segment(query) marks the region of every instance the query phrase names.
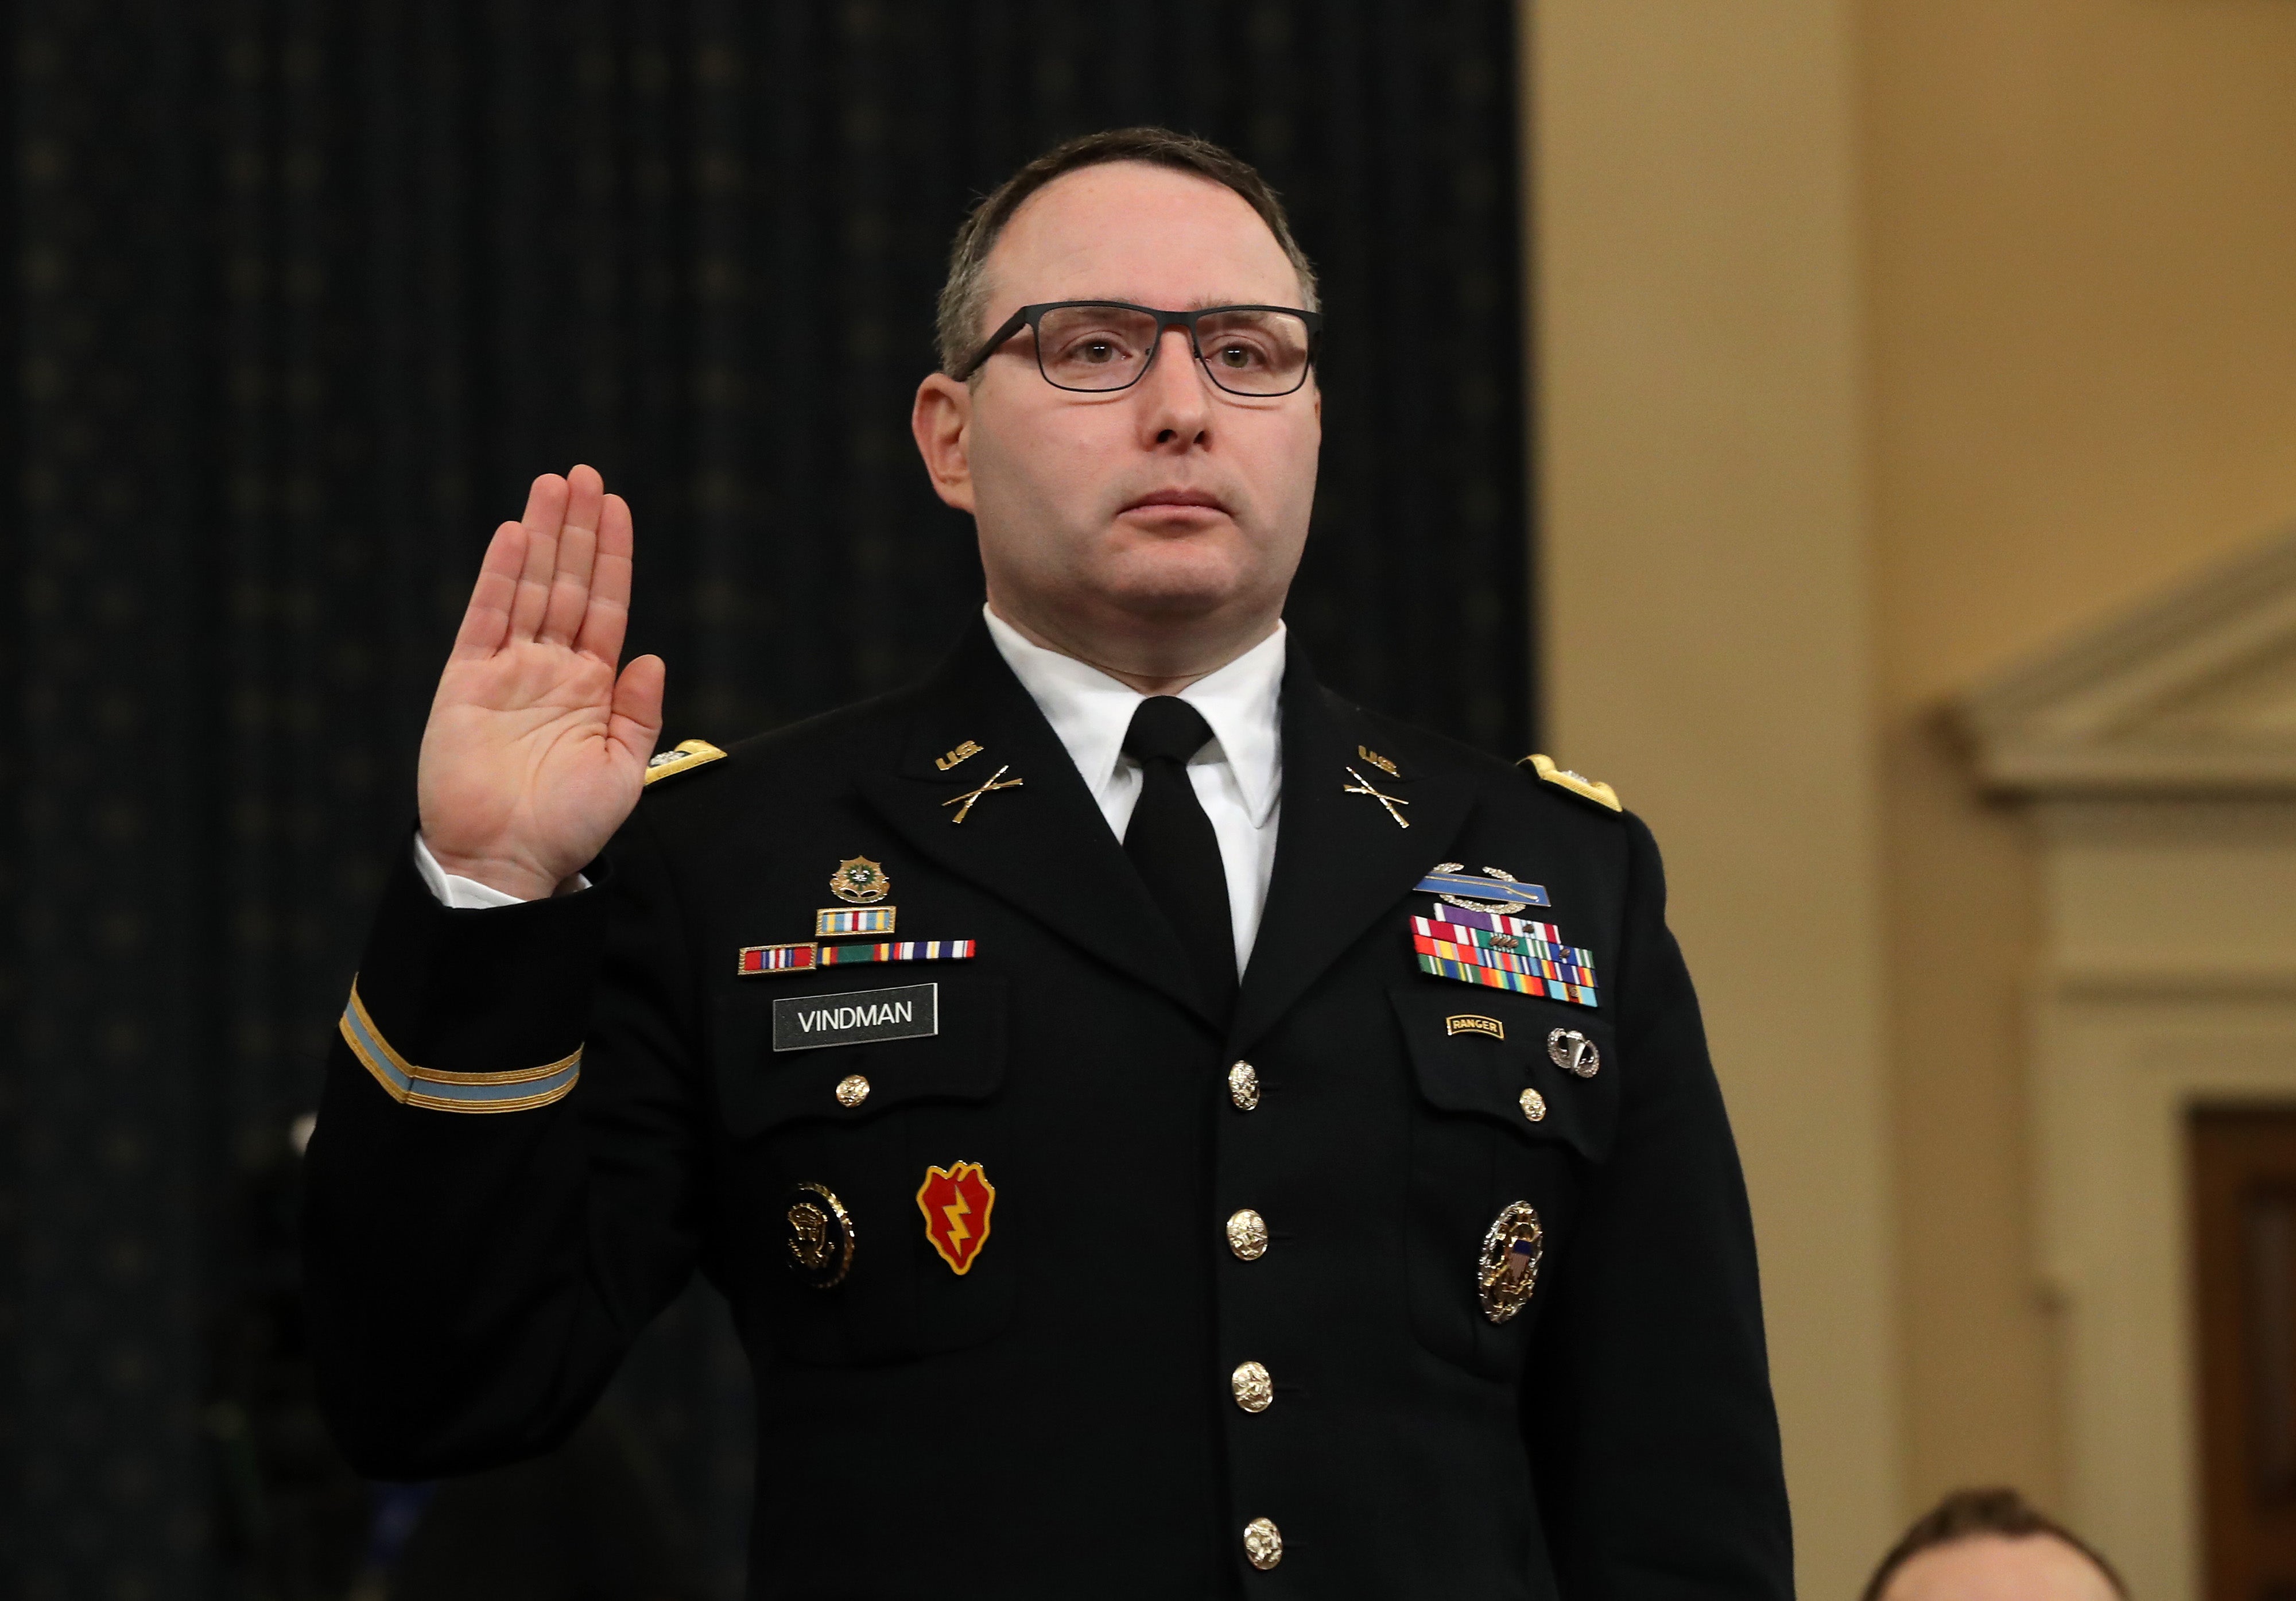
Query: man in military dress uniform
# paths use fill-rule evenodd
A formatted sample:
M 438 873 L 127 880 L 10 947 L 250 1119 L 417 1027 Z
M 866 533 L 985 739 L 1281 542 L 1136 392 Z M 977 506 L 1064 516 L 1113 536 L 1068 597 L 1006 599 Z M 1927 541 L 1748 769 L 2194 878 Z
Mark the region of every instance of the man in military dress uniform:
M 663 664 L 619 661 L 633 546 L 628 510 L 587 469 L 537 480 L 523 519 L 497 531 L 439 691 L 421 756 L 420 832 L 387 892 L 341 1024 L 310 1159 L 309 1276 L 324 1392 L 353 1461 L 384 1478 L 452 1474 L 550 1449 L 579 1422 L 643 1326 L 700 1268 L 727 1296 L 758 1376 L 753 1593 L 777 1596 L 1491 1597 L 1788 1596 L 1789 1538 L 1747 1201 L 1650 835 L 1606 788 L 1535 758 L 1515 768 L 1349 704 L 1321 687 L 1279 620 L 1308 524 L 1320 427 L 1314 280 L 1270 192 L 1226 152 L 1158 130 L 1125 130 L 1056 149 L 986 200 L 958 237 L 942 308 L 943 368 L 919 387 L 914 431 L 939 492 L 977 519 L 988 603 L 950 659 L 913 690 L 723 749 L 693 740 L 656 756 Z

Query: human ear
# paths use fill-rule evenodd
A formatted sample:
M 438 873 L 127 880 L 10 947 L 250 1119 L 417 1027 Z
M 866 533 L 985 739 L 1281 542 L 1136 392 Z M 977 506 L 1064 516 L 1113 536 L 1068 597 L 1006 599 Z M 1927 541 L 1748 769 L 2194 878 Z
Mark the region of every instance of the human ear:
M 975 510 L 969 453 L 969 438 L 973 398 L 969 386 L 938 372 L 926 377 L 920 384 L 913 404 L 912 433 L 938 495 L 948 505 L 969 513 Z

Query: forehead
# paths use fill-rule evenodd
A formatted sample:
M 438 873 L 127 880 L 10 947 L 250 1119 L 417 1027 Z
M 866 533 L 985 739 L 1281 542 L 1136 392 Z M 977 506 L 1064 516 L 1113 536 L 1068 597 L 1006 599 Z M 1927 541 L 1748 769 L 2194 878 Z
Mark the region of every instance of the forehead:
M 1902 1566 L 1884 1591 L 1884 1601 L 2118 1601 L 2111 1586 L 2101 1571 L 2078 1550 L 2053 1536 L 1982 1534 L 1966 1537 L 1917 1553 Z
M 988 258 L 988 316 L 998 319 L 1020 305 L 1074 299 L 1114 299 L 1175 309 L 1224 303 L 1299 304 L 1300 285 L 1290 263 L 1268 226 L 1249 202 L 1225 185 L 1196 175 L 1137 162 L 1118 162 L 1065 174 L 1029 197 L 1009 220 Z

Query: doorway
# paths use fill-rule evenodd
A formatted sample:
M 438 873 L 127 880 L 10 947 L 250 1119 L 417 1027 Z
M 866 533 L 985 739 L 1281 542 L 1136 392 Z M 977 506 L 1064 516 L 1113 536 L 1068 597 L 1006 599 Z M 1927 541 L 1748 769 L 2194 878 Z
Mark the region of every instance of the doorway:
M 2207 1594 L 2210 1601 L 2296 1601 L 2296 1107 L 2196 1107 L 2188 1118 L 2200 1380 L 2201 1457 Z

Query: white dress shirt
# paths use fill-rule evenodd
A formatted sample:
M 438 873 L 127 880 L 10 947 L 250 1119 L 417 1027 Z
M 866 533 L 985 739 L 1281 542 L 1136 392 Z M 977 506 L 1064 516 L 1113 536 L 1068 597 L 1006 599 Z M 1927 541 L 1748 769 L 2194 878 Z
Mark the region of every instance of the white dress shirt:
M 1281 800 L 1280 688 L 1286 661 L 1286 630 L 1281 621 L 1268 639 L 1178 693 L 1204 718 L 1215 736 L 1190 762 L 1187 773 L 1214 830 L 1226 874 L 1239 975 L 1247 965 L 1264 907 L 1275 858 Z M 1141 788 L 1141 766 L 1120 748 L 1135 711 L 1145 696 L 1080 661 L 1034 644 L 984 606 L 984 616 L 996 648 L 1052 726 L 1117 838 L 1122 839 Z M 442 869 L 418 833 L 414 847 L 417 868 L 436 898 L 453 909 L 477 909 L 516 904 L 522 899 Z
M 1240 974 L 1247 964 L 1264 907 L 1275 858 L 1281 800 L 1280 689 L 1286 660 L 1286 630 L 1280 621 L 1269 638 L 1178 694 L 1203 717 L 1215 736 L 1188 764 L 1188 776 L 1214 829 L 1225 869 Z M 996 646 L 1052 725 L 1118 839 L 1122 839 L 1141 790 L 1141 766 L 1120 749 L 1136 710 L 1146 696 L 1080 661 L 1033 644 L 985 606 L 984 613 Z

